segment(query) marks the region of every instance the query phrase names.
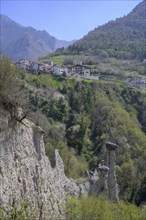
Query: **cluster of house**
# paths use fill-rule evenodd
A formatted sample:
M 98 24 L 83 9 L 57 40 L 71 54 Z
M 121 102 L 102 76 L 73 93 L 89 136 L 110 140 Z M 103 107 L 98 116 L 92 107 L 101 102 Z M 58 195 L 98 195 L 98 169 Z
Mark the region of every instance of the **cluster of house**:
M 146 79 L 141 77 L 130 77 L 125 80 L 125 84 L 133 86 L 140 89 L 145 89 L 146 87 Z
M 32 62 L 28 60 L 24 59 L 20 59 L 16 64 L 20 69 L 25 70 L 32 73 L 39 74 L 48 74 L 61 75 L 65 74 L 65 76 L 80 77 L 82 77 L 88 79 L 99 80 L 99 75 L 97 76 L 94 74 L 92 74 L 91 70 L 85 66 L 83 65 L 81 60 L 73 60 L 73 63 L 69 67 L 65 66 L 60 67 L 52 62 L 53 61 L 47 61 L 43 63 L 36 62 Z M 140 89 L 145 89 L 146 87 L 146 79 L 141 77 L 130 77 L 126 79 L 125 82 L 126 85 L 130 85 Z
M 53 62 L 42 63 L 34 62 L 24 59 L 20 59 L 22 60 L 19 60 L 16 64 L 20 69 L 25 70 L 29 72 L 36 73 L 49 73 L 52 68 L 53 64 Z
M 52 62 L 50 61 L 46 61 L 45 63 L 33 62 L 30 61 L 25 59 L 20 59 L 16 64 L 20 69 L 25 70 L 32 73 L 41 74 L 47 74 L 52 73 L 55 75 L 61 75 L 65 74 L 67 76 L 83 77 L 85 78 L 94 79 L 98 80 L 100 78 L 97 76 L 91 76 L 91 70 L 85 66 L 82 65 L 82 61 L 78 60 L 74 60 L 72 65 L 69 68 L 65 66 L 60 67 Z

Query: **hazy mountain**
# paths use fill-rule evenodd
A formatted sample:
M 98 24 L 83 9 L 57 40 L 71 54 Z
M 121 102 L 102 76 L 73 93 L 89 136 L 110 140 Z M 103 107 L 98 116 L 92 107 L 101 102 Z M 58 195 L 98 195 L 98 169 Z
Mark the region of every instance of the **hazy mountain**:
M 146 24 L 146 1 L 143 1 L 134 8 L 133 11 L 126 16 L 119 18 L 114 21 L 111 21 L 104 25 L 98 27 L 91 31 L 85 36 L 83 38 L 76 42 L 67 49 L 67 54 L 82 54 L 103 56 L 107 57 L 107 56 L 111 57 L 122 58 L 126 59 L 127 58 L 144 58 L 145 54 Z
M 62 47 L 66 47 L 73 43 L 73 41 L 67 41 L 59 40 L 52 36 L 44 30 L 42 31 L 37 30 L 31 27 L 25 27 L 17 23 L 6 16 L 4 15 L 0 15 L 0 32 L 1 30 L 0 39 L 0 49 L 3 54 L 14 60 L 18 60 L 22 58 L 26 58 L 31 60 L 35 60 L 42 56 L 44 56 L 49 53 L 55 51 L 57 48 Z

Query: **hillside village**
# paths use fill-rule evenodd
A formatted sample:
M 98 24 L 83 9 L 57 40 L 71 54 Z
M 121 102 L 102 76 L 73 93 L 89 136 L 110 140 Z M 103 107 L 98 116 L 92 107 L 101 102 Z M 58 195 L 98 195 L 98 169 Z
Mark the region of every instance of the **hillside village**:
M 78 60 L 74 60 L 71 66 L 69 67 L 68 67 L 64 65 L 60 67 L 52 62 L 53 61 L 47 61 L 44 63 L 32 62 L 28 60 L 24 59 L 20 59 L 16 64 L 20 69 L 25 70 L 31 73 L 38 74 L 45 74 L 62 75 L 76 77 L 81 77 L 89 79 L 93 79 L 98 80 L 99 78 L 99 76 L 93 76 L 92 71 L 88 68 L 86 66 L 82 65 L 82 61 Z
M 146 0 L 141 0 L 140 4 L 134 3 L 136 7 L 131 12 L 129 6 L 124 5 L 120 6 L 103 4 L 99 11 L 104 16 L 108 12 L 112 12 L 109 7 L 116 11 L 125 7 L 129 13 L 100 25 L 96 23 L 95 27 L 79 39 L 74 41 L 68 46 L 68 41 L 59 40 L 51 35 L 45 30 L 40 31 L 30 26 L 26 27 L 5 17 L 0 28 L 3 33 L 1 37 L 3 42 L 1 50 L 0 65 L 0 106 L 0 184 L 1 188 L 0 199 L 0 220 L 100 220 L 146 220 L 146 171 L 145 166 L 146 150 L 146 64 L 145 29 L 146 19 L 145 14 Z M 78 0 L 70 7 L 61 3 L 57 10 L 56 6 L 46 2 L 44 7 L 42 1 L 40 5 L 33 4 L 16 5 L 13 4 L 13 8 L 25 19 L 29 18 L 42 27 L 47 24 L 47 28 L 57 28 L 66 38 L 70 38 L 65 31 L 72 35 L 71 31 L 81 31 L 77 27 L 80 18 L 74 19 L 79 14 L 89 14 L 84 17 L 88 19 L 94 15 L 98 17 L 93 20 L 99 21 L 98 6 L 89 4 L 84 12 L 84 3 L 77 5 Z M 67 16 L 65 20 L 69 21 L 67 11 L 72 19 L 69 23 L 69 29 L 63 25 L 60 15 Z M 2 3 L 4 8 L 13 9 L 7 4 Z M 87 24 L 83 18 L 83 25 Z
M 69 66 L 69 67 L 65 65 L 61 66 L 61 67 L 51 61 L 46 61 L 42 63 L 37 62 L 33 62 L 26 59 L 21 59 L 16 63 L 17 67 L 21 69 L 29 72 L 35 74 L 52 74 L 58 76 L 65 75 L 63 76 L 79 78 L 80 77 L 87 79 L 98 80 L 102 79 L 103 80 L 103 77 L 100 76 L 100 74 L 95 74 L 95 72 L 89 68 L 83 65 L 81 60 L 73 60 L 72 65 Z M 146 87 L 146 79 L 142 77 L 128 77 L 125 81 L 125 83 L 126 85 L 133 86 L 139 89 L 144 90 Z M 104 80 L 108 80 L 110 79 L 106 77 Z

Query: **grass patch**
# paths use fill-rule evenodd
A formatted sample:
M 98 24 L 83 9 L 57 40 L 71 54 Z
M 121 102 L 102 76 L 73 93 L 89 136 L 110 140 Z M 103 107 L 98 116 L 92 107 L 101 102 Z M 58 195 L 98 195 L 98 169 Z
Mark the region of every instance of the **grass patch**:
M 41 61 L 41 62 L 52 61 L 53 63 L 58 65 L 61 66 L 64 64 L 64 61 L 66 57 L 65 55 L 59 55 L 61 56 L 47 57 L 43 58 Z

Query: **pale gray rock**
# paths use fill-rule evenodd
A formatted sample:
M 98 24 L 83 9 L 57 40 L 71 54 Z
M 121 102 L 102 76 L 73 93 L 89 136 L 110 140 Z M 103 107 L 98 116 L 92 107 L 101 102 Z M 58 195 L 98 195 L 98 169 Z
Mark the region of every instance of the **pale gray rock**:
M 84 183 L 78 184 L 72 179 L 66 178 L 64 171 L 64 165 L 58 150 L 55 150 L 55 166 L 52 168 L 49 160 L 45 153 L 43 137 L 43 130 L 25 118 L 21 121 L 19 120 L 23 114 L 20 108 L 18 110 L 18 114 L 15 120 L 11 118 L 9 113 L 1 109 L 0 112 L 0 204 L 8 209 L 14 208 L 18 208 L 23 202 L 27 202 L 29 205 L 30 211 L 36 213 L 36 219 L 38 219 L 41 214 L 44 220 L 52 220 L 54 216 L 59 219 L 63 212 L 63 208 L 65 205 L 67 195 L 77 196 L 82 195 L 88 195 L 94 193 L 98 196 L 100 192 L 105 192 L 106 196 L 110 195 L 111 200 L 115 195 L 114 187 L 116 187 L 115 182 L 114 164 L 110 165 L 110 169 L 103 164 L 91 175 L 89 174 Z M 110 161 L 115 158 L 111 155 L 110 155 Z M 109 190 L 109 186 L 114 188 Z M 108 177 L 108 173 L 110 173 L 110 177 Z
M 5 111 L 1 112 L 0 119 L 0 201 L 5 207 L 10 208 L 13 206 L 18 207 L 21 203 L 25 201 L 29 203 L 31 208 L 32 209 L 41 211 L 42 208 L 44 213 L 49 213 L 50 217 L 55 214 L 57 216 L 63 213 L 61 208 L 65 203 L 66 195 L 80 195 L 80 188 L 73 180 L 66 177 L 64 173 L 64 165 L 62 159 L 61 159 L 57 150 L 55 152 L 55 159 L 56 163 L 55 168 L 52 168 L 50 163 L 48 159 L 45 154 L 45 151 L 43 139 L 43 132 L 41 128 L 36 126 L 31 122 L 26 119 L 23 119 L 22 123 L 15 120 L 11 120 L 9 113 Z M 46 218 L 49 219 L 49 216 Z M 20 116 L 20 109 L 19 114 Z

